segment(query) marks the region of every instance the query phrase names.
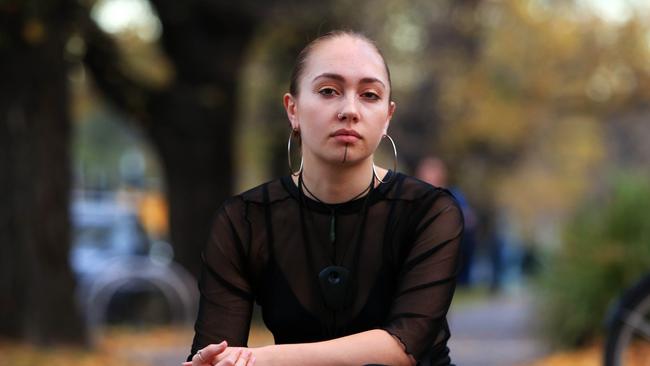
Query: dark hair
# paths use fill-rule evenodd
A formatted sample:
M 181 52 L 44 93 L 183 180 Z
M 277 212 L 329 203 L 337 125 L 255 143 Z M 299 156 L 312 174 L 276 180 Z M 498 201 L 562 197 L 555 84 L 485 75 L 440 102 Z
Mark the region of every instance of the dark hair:
M 382 53 L 375 42 L 360 32 L 349 30 L 332 30 L 316 38 L 307 44 L 300 52 L 297 57 L 291 73 L 289 91 L 293 96 L 297 96 L 299 91 L 298 87 L 299 81 L 304 71 L 306 61 L 312 50 L 320 43 L 329 40 L 345 36 L 359 39 L 366 42 L 372 46 L 380 56 L 383 62 L 387 74 L 390 91 L 389 101 L 392 100 L 392 89 L 390 73 L 388 66 Z

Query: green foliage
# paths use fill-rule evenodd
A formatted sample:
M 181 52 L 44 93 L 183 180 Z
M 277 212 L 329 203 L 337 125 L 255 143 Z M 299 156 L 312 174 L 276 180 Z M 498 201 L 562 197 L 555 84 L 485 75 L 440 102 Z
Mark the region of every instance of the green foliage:
M 574 347 L 590 342 L 602 332 L 604 319 L 608 307 L 621 293 L 644 273 L 650 270 L 650 180 L 646 177 L 626 177 L 617 178 L 611 193 L 606 199 L 586 204 L 566 226 L 564 246 L 549 261 L 541 281 L 543 310 L 542 315 L 545 332 L 551 344 L 562 347 Z

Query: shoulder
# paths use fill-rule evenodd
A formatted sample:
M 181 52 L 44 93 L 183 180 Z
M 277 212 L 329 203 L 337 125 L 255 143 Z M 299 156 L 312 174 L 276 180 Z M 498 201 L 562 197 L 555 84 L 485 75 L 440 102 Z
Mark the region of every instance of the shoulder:
M 218 221 L 219 219 L 231 221 L 238 221 L 246 218 L 254 212 L 261 212 L 268 204 L 284 200 L 290 197 L 290 193 L 286 187 L 289 177 L 282 177 L 266 182 L 242 192 L 228 198 L 223 201 L 215 213 L 214 218 Z
M 394 199 L 410 201 L 423 204 L 430 204 L 434 202 L 447 203 L 458 207 L 458 201 L 451 191 L 445 188 L 434 186 L 415 177 L 397 172 L 395 181 L 390 187 L 386 194 L 387 199 Z
M 423 223 L 437 222 L 449 227 L 463 226 L 463 216 L 461 207 L 451 191 L 445 188 L 435 186 L 411 176 L 398 173 L 396 181 L 386 196 L 388 200 L 403 201 L 403 214 L 407 214 L 416 227 Z
M 288 198 L 290 195 L 286 186 L 289 179 L 289 177 L 284 177 L 271 180 L 249 189 L 232 197 L 231 200 L 237 201 L 239 204 L 250 203 L 256 203 L 261 204 L 266 203 L 270 203 Z
M 285 178 L 277 178 L 249 189 L 230 197 L 223 201 L 217 212 L 226 214 L 243 209 L 247 203 L 252 203 L 263 204 L 267 202 L 272 202 L 284 199 L 289 197 L 289 193 L 285 187 Z
M 266 202 L 272 202 L 281 199 L 288 194 L 282 183 L 282 178 L 266 182 L 245 191 L 229 197 L 223 201 L 214 214 L 212 220 L 212 233 L 222 235 L 227 232 L 235 233 L 242 238 L 248 236 L 251 223 L 259 222 L 260 217 L 263 219 L 265 212 Z
M 450 190 L 432 185 L 416 178 L 404 175 L 403 180 L 403 196 L 409 198 L 409 201 L 404 207 L 403 213 L 409 217 L 409 221 L 417 234 L 426 237 L 432 235 L 444 237 L 456 237 L 462 233 L 464 226 L 464 220 L 462 210 L 457 200 Z

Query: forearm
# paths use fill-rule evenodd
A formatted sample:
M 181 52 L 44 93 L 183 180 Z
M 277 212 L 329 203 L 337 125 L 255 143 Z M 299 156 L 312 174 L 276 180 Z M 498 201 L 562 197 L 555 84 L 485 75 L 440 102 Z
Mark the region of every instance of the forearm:
M 308 365 L 312 366 L 325 365 L 351 365 L 355 366 L 369 364 L 398 365 L 406 365 L 410 366 L 415 364 L 413 358 L 407 355 L 402 346 L 398 341 L 385 331 L 376 329 L 326 341 L 310 343 L 276 345 L 259 348 L 254 351 L 257 360 L 256 364 L 261 366 L 272 365 Z

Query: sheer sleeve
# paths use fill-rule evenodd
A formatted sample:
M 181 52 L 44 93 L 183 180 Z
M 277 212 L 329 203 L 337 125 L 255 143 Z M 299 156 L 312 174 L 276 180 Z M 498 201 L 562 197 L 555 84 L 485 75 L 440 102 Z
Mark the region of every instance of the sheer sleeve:
M 448 349 L 446 345 L 449 335 L 446 316 L 455 288 L 455 279 L 459 263 L 459 249 L 463 226 L 463 219 L 461 210 L 451 194 L 444 190 L 433 190 L 418 202 L 417 207 L 413 212 L 412 241 L 403 254 L 397 288 L 388 319 L 382 328 L 400 340 L 406 348 L 406 352 L 412 355 L 418 360 L 427 359 L 426 365 L 449 364 Z
M 216 214 L 209 239 L 202 254 L 203 263 L 201 276 L 199 280 L 200 299 L 198 315 L 195 325 L 195 334 L 192 346 L 190 358 L 199 349 L 213 343 L 219 343 L 225 339 L 230 346 L 246 346 L 248 337 L 254 297 L 252 293 L 247 262 L 248 249 L 245 244 L 247 240 L 244 229 L 244 203 L 239 199 L 235 198 L 226 202 Z

